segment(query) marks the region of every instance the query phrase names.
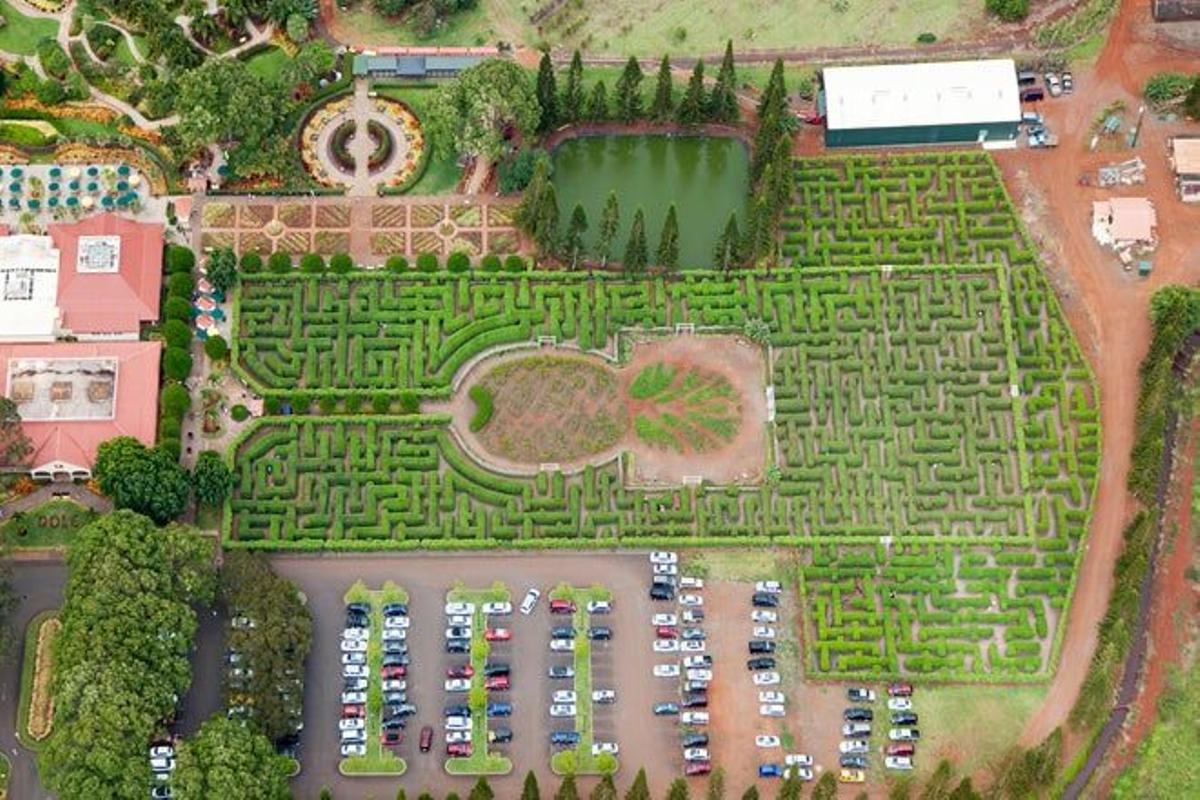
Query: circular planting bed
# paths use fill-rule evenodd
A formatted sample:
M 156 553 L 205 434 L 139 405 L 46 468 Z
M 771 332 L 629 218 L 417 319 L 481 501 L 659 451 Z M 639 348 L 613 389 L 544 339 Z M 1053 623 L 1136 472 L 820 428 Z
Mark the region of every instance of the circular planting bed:
M 330 157 L 339 168 L 349 173 L 353 173 L 355 169 L 355 159 L 349 151 L 349 146 L 355 135 L 357 125 L 354 120 L 345 120 L 336 127 L 330 138 L 329 145 Z
M 368 160 L 368 168 L 371 173 L 375 173 L 387 164 L 392 155 L 394 148 L 393 138 L 385 126 L 373 119 L 368 121 L 367 126 L 368 132 L 373 148 Z

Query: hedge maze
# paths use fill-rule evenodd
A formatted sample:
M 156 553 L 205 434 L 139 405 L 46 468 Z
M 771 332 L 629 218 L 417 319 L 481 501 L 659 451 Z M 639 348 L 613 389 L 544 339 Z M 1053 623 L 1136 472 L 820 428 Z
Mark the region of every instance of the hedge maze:
M 236 445 L 237 483 L 225 525 L 235 546 L 361 548 L 781 544 L 800 546 L 810 670 L 829 675 L 915 674 L 1000 681 L 1044 678 L 1055 657 L 1059 615 L 1070 598 L 1099 458 L 1099 419 L 1090 375 L 1026 244 L 987 156 L 951 154 L 868 162 L 862 157 L 799 163 L 797 229 L 785 234 L 802 267 L 765 273 L 686 272 L 678 281 L 589 278 L 577 274 L 265 277 L 244 282 L 237 319 L 237 366 L 262 392 L 284 396 L 298 390 L 317 396 L 414 390 L 429 398 L 449 397 L 453 375 L 469 359 L 492 347 L 548 335 L 600 348 L 621 328 L 686 324 L 740 328 L 748 319 L 763 319 L 770 327 L 771 382 L 775 393 L 774 466 L 762 486 L 747 490 L 697 485 L 655 492 L 625 488 L 616 464 L 570 476 L 551 471 L 530 479 L 484 471 L 456 446 L 445 416 L 308 416 L 264 419 Z M 966 256 L 972 266 L 937 266 L 939 260 Z M 885 220 L 904 229 L 911 237 L 882 233 Z

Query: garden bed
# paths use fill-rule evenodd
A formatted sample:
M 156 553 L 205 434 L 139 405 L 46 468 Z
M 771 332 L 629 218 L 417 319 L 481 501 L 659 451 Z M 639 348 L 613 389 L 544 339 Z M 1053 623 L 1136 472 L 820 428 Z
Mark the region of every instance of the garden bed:
M 33 750 L 39 750 L 42 742 L 52 733 L 54 710 L 54 703 L 50 688 L 53 680 L 53 643 L 62 626 L 55 609 L 37 614 L 29 623 L 26 630 L 24 655 L 21 676 L 17 734 L 25 746 Z

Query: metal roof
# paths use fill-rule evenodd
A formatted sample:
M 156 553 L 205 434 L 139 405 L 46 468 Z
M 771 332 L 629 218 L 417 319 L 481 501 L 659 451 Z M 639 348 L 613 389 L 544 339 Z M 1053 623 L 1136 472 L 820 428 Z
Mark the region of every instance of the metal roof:
M 828 129 L 890 128 L 1006 122 L 1020 122 L 1021 112 L 1015 66 L 1011 59 L 983 60 L 826 68 L 823 73 Z
M 423 77 L 431 72 L 458 72 L 476 65 L 484 60 L 483 56 L 463 55 L 371 55 L 359 54 L 354 57 L 353 66 L 353 73 L 358 76 L 379 73 L 384 73 L 401 77 Z

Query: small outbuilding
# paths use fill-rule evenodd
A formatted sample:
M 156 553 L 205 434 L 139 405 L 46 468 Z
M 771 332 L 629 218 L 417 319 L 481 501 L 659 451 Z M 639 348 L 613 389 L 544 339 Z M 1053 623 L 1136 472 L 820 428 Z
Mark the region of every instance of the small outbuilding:
M 1170 150 L 1169 157 L 1175 176 L 1176 184 L 1181 200 L 1185 202 L 1200 202 L 1200 136 L 1179 136 L 1171 139 L 1169 145 Z
M 1155 208 L 1149 198 L 1140 197 L 1136 198 L 1111 198 L 1107 200 L 1093 202 L 1093 234 L 1099 243 L 1121 251 L 1133 248 L 1152 249 L 1157 241 L 1156 233 L 1157 221 Z
M 359 54 L 353 58 L 353 73 L 355 77 L 382 78 L 393 78 L 417 80 L 455 77 L 463 70 L 481 63 L 484 59 L 482 55 L 464 54 L 429 55 L 423 54 Z
M 979 142 L 986 145 L 1013 146 L 1017 138 L 1022 115 L 1015 63 L 1010 59 L 980 60 L 825 68 L 822 74 L 822 92 L 826 118 L 825 144 L 829 147 L 855 147 Z
M 1151 0 L 1151 9 L 1154 20 L 1160 22 L 1200 20 L 1200 0 Z

